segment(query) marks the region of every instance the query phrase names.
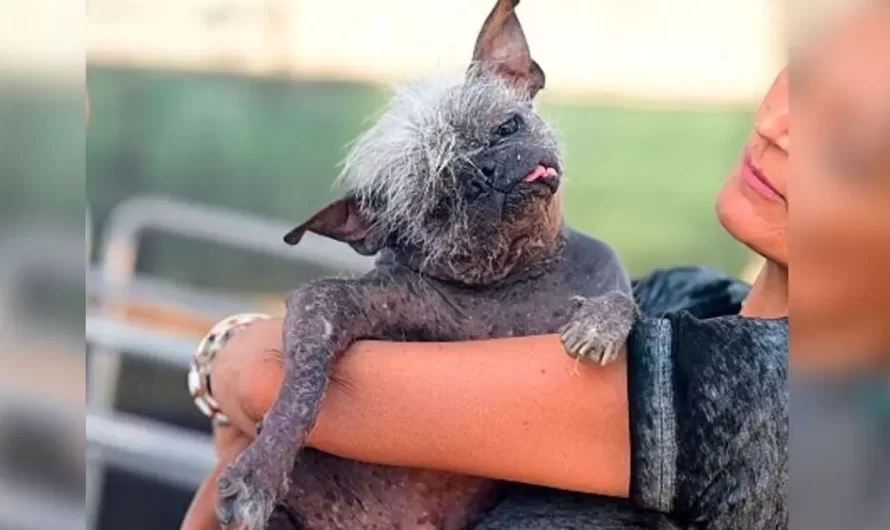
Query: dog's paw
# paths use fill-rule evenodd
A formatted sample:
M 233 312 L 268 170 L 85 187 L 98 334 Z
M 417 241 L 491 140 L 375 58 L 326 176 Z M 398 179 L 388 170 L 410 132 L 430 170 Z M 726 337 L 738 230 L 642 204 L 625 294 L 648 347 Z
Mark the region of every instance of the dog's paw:
M 280 470 L 280 466 L 263 457 L 253 444 L 217 479 L 217 487 L 219 498 L 216 508 L 216 514 L 222 529 L 227 529 L 236 525 L 241 530 L 262 530 L 271 516 L 277 501 L 286 489 L 288 474 Z
M 636 305 L 630 296 L 618 291 L 594 298 L 577 297 L 571 300 L 575 307 L 568 322 L 560 331 L 561 341 L 567 353 L 572 357 L 585 363 L 606 365 L 614 361 L 624 345 L 638 313 Z

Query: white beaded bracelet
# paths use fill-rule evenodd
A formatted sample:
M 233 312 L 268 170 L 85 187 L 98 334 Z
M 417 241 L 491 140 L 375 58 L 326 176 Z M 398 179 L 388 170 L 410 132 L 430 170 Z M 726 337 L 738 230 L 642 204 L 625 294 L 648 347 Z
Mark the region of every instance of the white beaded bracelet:
M 229 426 L 229 420 L 221 411 L 218 402 L 211 396 L 210 377 L 211 364 L 217 354 L 236 330 L 256 321 L 271 319 L 269 315 L 254 313 L 245 313 L 231 316 L 217 323 L 200 342 L 193 357 L 188 374 L 188 390 L 199 410 L 219 426 Z

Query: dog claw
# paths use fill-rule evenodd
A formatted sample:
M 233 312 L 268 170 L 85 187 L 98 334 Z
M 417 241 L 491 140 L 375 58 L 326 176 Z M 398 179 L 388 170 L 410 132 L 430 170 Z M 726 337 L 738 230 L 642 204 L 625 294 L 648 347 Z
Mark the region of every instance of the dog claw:
M 607 365 L 616 359 L 636 317 L 636 308 L 631 298 L 618 292 L 591 299 L 572 299 L 577 307 L 570 320 L 561 330 L 560 339 L 568 355 L 587 364 Z
M 224 477 L 220 477 L 217 482 L 217 489 L 220 496 L 227 497 L 232 495 L 236 493 L 238 488 L 233 482 Z
M 216 504 L 215 513 L 220 526 L 221 530 L 226 530 L 233 524 L 234 520 L 234 509 L 233 511 L 234 498 L 221 498 L 219 502 Z
M 601 358 L 600 364 L 604 366 L 612 362 L 613 358 L 613 352 L 615 349 L 614 345 L 608 345 L 606 349 Z
M 286 475 L 279 469 L 291 469 L 283 465 L 278 465 L 264 456 L 270 452 L 251 445 L 239 458 L 235 463 L 229 466 L 217 480 L 216 485 L 219 496 L 215 509 L 216 515 L 223 530 L 238 524 L 242 530 L 259 530 L 264 527 L 273 510 L 280 493 L 286 486 Z

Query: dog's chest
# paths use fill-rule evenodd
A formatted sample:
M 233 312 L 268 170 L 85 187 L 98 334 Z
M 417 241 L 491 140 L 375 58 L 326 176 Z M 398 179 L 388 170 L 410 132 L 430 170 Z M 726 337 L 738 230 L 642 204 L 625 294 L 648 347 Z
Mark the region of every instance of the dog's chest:
M 455 303 L 467 308 L 465 313 L 467 317 L 463 323 L 463 330 L 468 336 L 459 339 L 467 339 L 507 337 L 553 333 L 569 320 L 571 307 L 568 300 L 575 294 L 567 285 L 546 281 L 538 285 L 530 284 L 473 296 L 463 296 Z
M 398 308 L 388 305 L 374 309 L 384 311 L 390 316 L 374 338 L 407 341 L 452 341 L 555 333 L 571 318 L 573 297 L 592 298 L 616 290 L 630 294 L 631 288 L 626 272 L 614 252 L 604 243 L 567 229 L 566 244 L 557 256 L 551 257 L 547 265 L 539 266 L 537 274 L 494 286 L 464 288 L 417 274 L 394 259 L 381 260 L 371 276 L 397 294 Z
M 436 296 L 442 298 L 434 304 L 447 308 L 440 313 L 442 320 L 426 331 L 432 334 L 424 340 L 463 340 L 547 334 L 557 331 L 571 316 L 572 305 L 570 301 L 573 296 L 595 296 L 602 293 L 596 292 L 590 285 L 571 281 L 562 270 L 556 270 L 545 275 L 526 281 L 495 288 L 470 290 L 437 288 Z

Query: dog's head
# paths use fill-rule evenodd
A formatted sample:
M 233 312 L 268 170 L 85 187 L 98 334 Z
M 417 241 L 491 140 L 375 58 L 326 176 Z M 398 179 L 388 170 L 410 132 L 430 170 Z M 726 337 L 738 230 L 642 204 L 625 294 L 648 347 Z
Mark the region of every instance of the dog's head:
M 548 255 L 555 248 L 561 225 L 558 191 L 561 177 L 561 160 L 555 133 L 534 111 L 533 98 L 545 85 L 544 71 L 531 58 L 525 36 L 514 10 L 520 0 L 499 0 L 483 26 L 476 43 L 473 61 L 465 76 L 457 82 L 428 82 L 412 85 L 397 93 L 377 123 L 358 140 L 344 165 L 340 180 L 346 191 L 343 198 L 327 206 L 286 236 L 287 243 L 296 244 L 307 230 L 348 243 L 359 253 L 370 255 L 387 246 L 410 256 L 426 274 L 476 285 L 494 282 Z

